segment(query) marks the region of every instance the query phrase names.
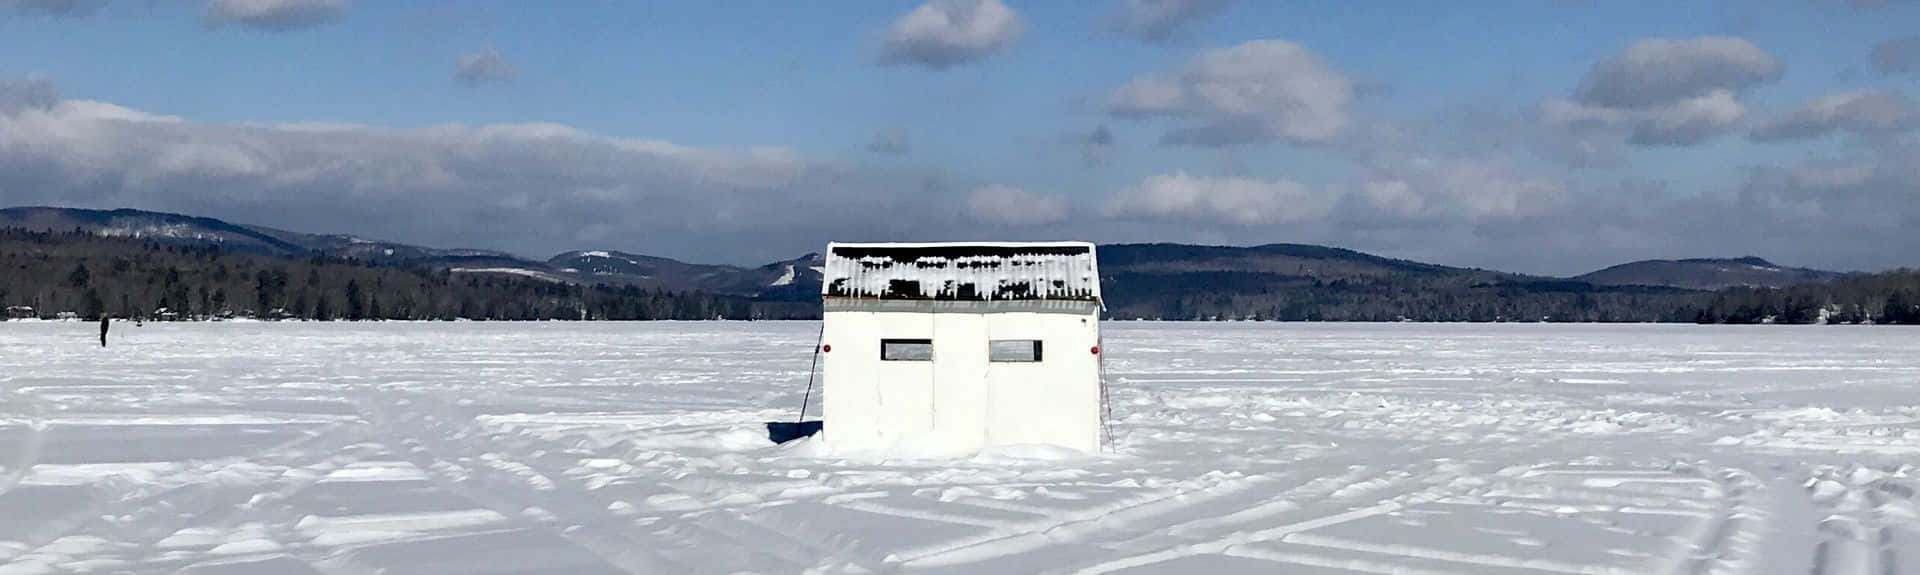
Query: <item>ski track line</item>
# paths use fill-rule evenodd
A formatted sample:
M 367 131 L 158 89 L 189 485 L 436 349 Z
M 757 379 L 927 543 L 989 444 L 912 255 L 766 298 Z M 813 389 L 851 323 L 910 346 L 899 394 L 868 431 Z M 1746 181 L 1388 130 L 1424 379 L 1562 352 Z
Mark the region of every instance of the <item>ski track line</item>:
M 13 396 L 21 399 L 29 408 L 28 420 L 26 425 L 27 433 L 20 452 L 14 461 L 7 462 L 4 475 L 0 475 L 0 495 L 4 495 L 18 485 L 29 473 L 38 460 L 46 438 L 46 426 L 44 411 L 44 400 L 29 392 L 17 391 Z
M 1281 552 L 1241 547 L 1234 547 L 1223 551 L 1221 555 L 1280 563 L 1284 563 L 1342 571 L 1369 573 L 1379 575 L 1479 575 L 1472 572 L 1442 571 L 1391 563 L 1335 558 L 1301 552 Z
M 1015 522 L 1000 520 L 974 518 L 952 513 L 939 513 L 928 511 L 898 508 L 876 504 L 862 500 L 853 500 L 840 504 L 843 508 L 881 515 L 969 526 L 982 527 L 998 531 L 1003 531 L 1021 528 L 1020 524 Z
M 1920 548 L 1907 539 L 1920 535 L 1920 526 L 1914 526 L 1910 519 L 1892 516 L 1887 512 L 1887 504 L 1893 499 L 1913 501 L 1915 496 L 1913 487 L 1890 479 L 1882 479 L 1876 483 L 1868 494 L 1870 502 L 1874 505 L 1875 515 L 1881 524 L 1879 542 L 1882 575 L 1899 575 L 1903 557 L 1898 554 L 1903 542 L 1911 549 Z M 1893 527 L 1906 524 L 1907 529 L 1903 530 Z
M 1210 553 L 1223 553 L 1243 544 L 1282 540 L 1289 535 L 1398 511 L 1414 505 L 1438 501 L 1445 497 L 1442 489 L 1434 488 L 1410 495 L 1401 500 L 1384 501 L 1374 505 L 1289 524 L 1227 537 L 1218 540 L 1191 544 L 1104 562 L 1072 571 L 1078 575 L 1098 575 L 1184 557 Z
M 1871 565 L 1875 558 L 1873 552 L 1875 545 L 1884 541 L 1885 531 L 1877 528 L 1868 528 L 1848 520 L 1842 519 L 1822 522 L 1822 529 L 1831 536 L 1816 543 L 1814 564 L 1809 572 L 1813 575 L 1873 575 Z M 1890 570 L 1883 570 L 1884 573 L 1895 573 Z
M 333 454 L 336 450 L 311 450 L 311 446 L 324 440 L 329 444 L 348 444 L 340 438 L 349 424 L 343 422 L 331 424 L 319 433 L 309 434 L 245 455 L 179 462 L 184 468 L 145 485 L 168 485 L 157 491 L 142 494 L 140 486 L 134 486 L 113 496 L 95 499 L 83 508 L 47 522 L 49 526 L 26 539 L 35 548 L 16 557 L 35 555 L 45 550 L 46 546 L 71 535 L 96 534 L 114 542 L 144 541 L 141 549 L 178 530 L 163 527 L 191 518 L 192 510 L 183 513 L 177 502 L 186 501 L 199 505 L 202 512 L 214 507 L 222 491 L 227 489 L 259 486 L 223 485 L 210 486 L 207 482 L 181 480 L 207 474 L 210 467 L 243 463 L 255 466 L 288 467 L 309 453 Z M 107 513 L 108 506 L 134 509 L 132 513 L 117 515 Z M 155 539 L 150 534 L 165 530 L 165 534 Z
M 569 530 L 529 520 L 525 513 L 528 508 L 549 508 L 527 491 L 534 489 L 518 476 L 496 477 L 504 471 L 485 465 L 460 465 L 456 460 L 480 462 L 490 453 L 484 450 L 474 454 L 453 438 L 439 436 L 428 422 L 413 430 L 402 429 L 401 425 L 413 423 L 406 413 L 387 414 L 387 410 L 413 407 L 428 399 L 418 394 L 411 394 L 404 401 L 364 401 L 358 407 L 363 417 L 373 422 L 381 437 L 399 450 L 401 456 L 425 471 L 432 481 L 448 491 L 508 518 L 511 525 L 546 531 L 574 543 L 618 569 L 630 573 L 690 572 L 693 566 L 673 561 L 649 550 L 659 548 L 654 542 L 631 537 L 631 521 L 623 518 L 626 527 L 612 527 L 621 523 L 607 521 L 609 529 Z M 587 524 L 577 516 L 568 516 L 576 523 Z M 423 416 L 438 420 L 439 416 Z
M 729 525 L 746 521 L 724 509 L 710 509 L 671 516 L 679 522 L 657 527 L 639 524 L 637 518 L 612 513 L 584 486 L 564 472 L 540 472 L 539 457 L 517 456 L 510 453 L 519 443 L 545 441 L 518 432 L 499 437 L 473 419 L 454 414 L 438 399 L 413 394 L 406 405 L 419 409 L 429 403 L 441 406 L 429 413 L 383 419 L 383 429 L 404 443 L 425 451 L 412 453 L 421 467 L 451 490 L 518 521 L 531 506 L 552 512 L 555 520 L 531 523 L 581 546 L 619 568 L 633 573 L 680 572 L 794 571 L 813 566 L 815 558 L 778 546 L 768 546 L 769 541 L 783 541 L 788 545 L 820 550 L 774 530 L 752 525 Z M 705 494 L 685 493 L 666 477 L 651 477 L 664 486 L 694 498 Z M 559 529 L 554 523 L 589 525 L 605 529 Z M 448 477 L 445 466 L 458 467 L 467 477 Z M 718 544 L 698 542 L 699 537 L 718 537 L 726 541 Z M 480 465 L 460 465 L 446 457 L 451 455 Z M 564 449 L 543 450 L 549 458 L 568 451 Z M 726 553 L 727 549 L 754 549 L 754 553 Z M 454 427 L 450 434 L 435 428 Z M 472 442 L 493 440 L 483 447 Z
M 1525 569 L 1573 575 L 1602 575 L 1613 574 L 1628 575 L 1635 572 L 1612 567 L 1573 563 L 1541 559 L 1527 559 L 1501 555 L 1452 551 L 1413 546 L 1364 542 L 1341 538 L 1314 535 L 1309 533 L 1293 533 L 1280 538 L 1280 542 L 1345 551 L 1361 552 L 1384 556 L 1434 560 L 1485 567 Z
M 1857 539 L 1866 526 L 1860 524 L 1855 514 L 1861 509 L 1846 496 L 1853 494 L 1854 487 L 1848 484 L 1841 493 L 1815 502 L 1817 520 L 1812 534 L 1815 538 L 1813 560 L 1808 572 L 1812 575 L 1864 575 L 1869 574 L 1865 543 Z M 1820 469 L 1813 472 L 1803 493 L 1810 499 L 1821 486 L 1833 484 L 1845 484 L 1845 478 L 1838 476 L 1832 469 Z
M 557 439 L 547 437 L 530 427 L 516 424 L 490 425 L 476 421 L 471 434 L 494 435 L 498 453 L 504 453 L 516 447 L 522 452 L 545 453 L 548 459 L 557 458 L 557 454 L 572 453 L 622 461 L 634 468 L 622 478 L 646 480 L 702 504 L 702 509 L 682 515 L 678 519 L 694 521 L 674 526 L 682 530 L 698 529 L 725 537 L 743 547 L 778 556 L 792 564 L 784 568 L 819 563 L 823 560 L 852 565 L 874 572 L 886 571 L 887 558 L 848 549 L 832 538 L 816 539 L 797 537 L 793 533 L 805 533 L 810 530 L 780 524 L 776 521 L 737 512 L 732 508 L 714 503 L 715 499 L 732 493 L 716 493 L 711 485 L 725 482 L 695 477 L 702 469 L 681 469 L 656 461 L 634 461 L 627 457 L 635 446 L 626 441 L 600 446 L 599 450 L 620 449 L 619 453 L 583 450 L 577 442 L 574 447 L 555 445 Z M 732 427 L 724 423 L 674 427 L 677 432 L 692 430 L 723 430 Z M 918 511 L 883 508 L 871 512 L 900 516 Z M 579 463 L 576 459 L 555 462 L 547 467 L 569 469 Z M 813 475 L 809 481 L 823 487 L 834 488 L 823 482 L 824 475 Z M 543 458 L 522 456 L 524 460 L 538 462 Z M 566 471 L 547 474 L 571 477 Z M 688 461 L 683 454 L 677 454 L 681 463 Z M 750 503 L 746 508 L 765 508 Z M 1014 487 L 1019 483 L 1001 484 Z M 611 504 L 615 499 L 600 502 Z M 498 435 L 508 435 L 505 441 Z M 916 519 L 931 519 L 915 515 Z
M 1184 490 L 1161 490 L 1084 510 L 1057 512 L 1057 517 L 1023 524 L 1007 525 L 979 536 L 926 546 L 900 555 L 903 565 L 910 567 L 934 567 L 976 562 L 1031 551 L 1059 543 L 1083 540 L 1097 533 L 1114 530 L 1181 508 L 1231 495 L 1269 481 L 1260 476 L 1252 476 L 1210 486 Z
M 1350 466 L 1346 473 L 1336 476 L 1324 476 L 1313 479 L 1239 511 L 1219 516 L 1192 520 L 1164 528 L 1165 533 L 1178 537 L 1197 537 L 1204 531 L 1257 521 L 1305 508 L 1301 501 L 1324 497 L 1365 484 L 1389 475 L 1394 471 L 1406 471 L 1413 468 L 1387 471 L 1375 471 L 1363 466 Z M 1393 481 L 1373 486 L 1377 488 L 1387 488 Z M 1360 493 L 1366 493 L 1374 490 L 1365 490 Z
M 1901 560 L 1897 526 L 1910 524 L 1912 519 L 1889 515 L 1886 505 L 1894 498 L 1911 499 L 1904 486 L 1883 478 L 1862 486 L 1850 486 L 1848 496 L 1853 491 L 1863 491 L 1863 498 L 1843 496 L 1838 498 L 1839 503 L 1823 506 L 1822 511 L 1830 515 L 1819 524 L 1819 530 L 1829 536 L 1817 544 L 1815 551 L 1816 560 L 1810 573 L 1814 575 L 1899 575 Z
M 287 467 L 304 469 L 315 472 L 306 476 L 281 476 L 265 488 L 254 491 L 243 500 L 232 496 L 204 499 L 198 508 L 181 514 L 174 526 L 160 533 L 151 533 L 141 544 L 154 555 L 140 560 L 145 566 L 154 567 L 172 565 L 181 568 L 211 559 L 218 560 L 232 557 L 208 555 L 182 558 L 163 556 L 180 550 L 164 550 L 157 547 L 158 543 L 183 529 L 195 527 L 209 527 L 229 532 L 239 525 L 257 520 L 268 527 L 274 541 L 288 546 L 284 554 L 319 571 L 324 571 L 319 560 L 325 555 L 324 549 L 298 549 L 290 544 L 300 540 L 293 527 L 302 515 L 284 504 L 296 495 L 323 482 L 328 472 L 357 463 L 366 457 L 365 450 L 351 449 L 363 439 L 370 427 L 362 422 L 355 425 L 356 433 L 345 440 L 331 443 L 343 444 L 340 449 L 326 449 L 314 451 L 321 456 L 318 463 Z
M 1541 506 L 1562 503 L 1570 505 L 1591 505 L 1645 509 L 1667 514 L 1696 516 L 1705 518 L 1714 516 L 1717 505 L 1710 500 L 1703 502 L 1699 496 L 1652 495 L 1625 490 L 1608 491 L 1601 489 L 1537 481 L 1529 478 L 1515 479 L 1503 478 L 1488 482 L 1490 489 L 1485 497 L 1503 500 L 1531 502 Z
M 1749 472 L 1735 468 L 1719 470 L 1717 483 L 1724 502 L 1720 510 L 1700 533 L 1687 545 L 1675 550 L 1674 557 L 1678 573 L 1700 575 L 1739 574 L 1749 572 L 1759 557 L 1765 529 L 1770 513 L 1760 504 L 1770 497 L 1784 496 L 1770 493 L 1764 484 Z
M 826 541 L 814 541 L 795 537 L 791 533 L 806 531 L 775 524 L 763 519 L 736 512 L 736 508 L 715 504 L 715 499 L 732 493 L 715 493 L 708 485 L 721 482 L 693 477 L 698 470 L 677 470 L 656 462 L 627 460 L 626 454 L 587 450 L 577 444 L 571 447 L 556 444 L 556 440 L 525 426 L 513 425 L 492 426 L 475 420 L 470 434 L 490 435 L 496 442 L 496 453 L 518 452 L 515 463 L 535 473 L 569 478 L 574 485 L 582 485 L 567 471 L 577 466 L 582 456 L 620 460 L 632 467 L 623 479 L 643 479 L 702 504 L 700 511 L 691 511 L 677 518 L 686 522 L 672 526 L 690 540 L 698 532 L 720 536 L 742 548 L 748 548 L 787 562 L 781 569 L 797 569 L 799 565 L 812 565 L 825 557 L 873 571 L 884 565 L 884 558 L 860 556 Z M 594 498 L 597 506 L 590 508 L 596 514 L 619 499 L 600 498 L 594 489 L 581 487 L 582 496 Z M 676 431 L 729 429 L 731 425 L 712 424 L 676 427 Z M 617 442 L 597 449 L 632 448 L 628 442 Z M 826 487 L 817 474 L 809 481 Z M 758 504 L 748 504 L 745 508 L 759 508 Z
M 1337 543 L 1332 538 L 1304 535 L 1307 531 L 1390 513 L 1428 503 L 1447 500 L 1460 492 L 1457 479 L 1485 475 L 1470 468 L 1541 451 L 1545 447 L 1532 447 L 1494 459 L 1446 459 L 1462 469 L 1450 469 L 1439 461 L 1366 473 L 1350 472 L 1346 475 L 1320 478 L 1292 488 L 1268 503 L 1242 511 L 1244 520 L 1257 520 L 1310 507 L 1289 503 L 1316 495 L 1331 496 L 1358 485 L 1373 484 L 1371 488 L 1347 496 L 1374 494 L 1426 477 L 1427 487 L 1376 500 L 1376 504 L 1255 531 L 1234 533 L 1211 540 L 1191 543 L 1084 567 L 1072 573 L 1092 575 L 1143 566 L 1188 556 L 1217 553 L 1253 559 L 1276 560 L 1305 565 L 1348 568 L 1332 559 L 1246 548 L 1249 543 L 1281 542 L 1371 553 L 1388 557 L 1431 559 L 1489 567 L 1520 568 L 1578 573 L 1629 573 L 1607 567 L 1547 562 L 1531 565 L 1528 560 L 1494 555 L 1481 555 L 1353 542 Z M 1190 536 L 1201 530 L 1219 528 L 1233 523 L 1214 520 L 1191 521 L 1183 531 Z M 1423 572 L 1416 568 L 1382 563 L 1371 568 L 1375 573 Z M 1473 449 L 1463 455 L 1483 456 L 1500 449 Z M 1549 467 L 1554 463 L 1538 463 L 1528 466 L 1534 469 Z M 1397 479 L 1380 482 L 1389 476 Z
M 620 460 L 632 467 L 622 478 L 646 480 L 702 504 L 701 510 L 681 515 L 679 519 L 692 521 L 678 527 L 703 530 L 760 552 L 776 556 L 791 564 L 786 568 L 817 563 L 824 558 L 876 572 L 883 571 L 884 557 L 863 555 L 835 545 L 831 540 L 812 540 L 792 535 L 808 531 L 739 512 L 736 507 L 722 506 L 713 501 L 732 493 L 717 493 L 709 486 L 723 482 L 693 477 L 694 470 L 675 469 L 657 462 L 627 460 L 624 453 L 587 452 L 600 458 Z M 534 444 L 552 444 L 555 440 L 517 429 L 513 433 L 514 440 Z M 554 447 L 533 449 L 548 454 L 549 459 L 561 453 L 572 453 L 571 448 Z M 576 458 L 570 461 L 560 461 L 548 467 L 570 468 L 579 462 Z M 814 475 L 808 480 L 813 484 L 828 487 L 822 480 L 823 475 Z M 582 481 L 563 471 L 549 475 L 567 476 L 575 482 Z M 747 504 L 744 509 L 762 509 L 761 504 Z M 622 442 L 601 449 L 630 445 Z M 610 503 L 624 500 L 608 499 L 599 503 Z M 586 494 L 596 494 L 592 489 L 586 489 Z M 712 426 L 717 430 L 727 426 Z
M 1020 525 L 1014 529 L 949 543 L 943 547 L 907 556 L 907 566 L 942 566 L 970 563 L 1032 551 L 1054 544 L 1086 541 L 1102 534 L 1145 533 L 1106 544 L 1113 549 L 1167 544 L 1164 538 L 1195 539 L 1200 531 L 1259 520 L 1304 508 L 1299 501 L 1340 495 L 1340 499 L 1370 494 L 1399 485 L 1437 466 L 1430 463 L 1382 470 L 1349 463 L 1342 475 L 1325 476 L 1292 485 L 1239 511 L 1225 515 L 1190 520 L 1163 527 L 1153 527 L 1148 521 L 1200 504 L 1225 499 L 1279 480 L 1273 475 L 1253 475 L 1209 486 L 1181 491 L 1162 491 L 1091 509 L 1075 511 L 1057 518 Z M 1348 461 L 1344 458 L 1332 462 L 1333 467 Z M 1303 460 L 1290 463 L 1299 467 Z

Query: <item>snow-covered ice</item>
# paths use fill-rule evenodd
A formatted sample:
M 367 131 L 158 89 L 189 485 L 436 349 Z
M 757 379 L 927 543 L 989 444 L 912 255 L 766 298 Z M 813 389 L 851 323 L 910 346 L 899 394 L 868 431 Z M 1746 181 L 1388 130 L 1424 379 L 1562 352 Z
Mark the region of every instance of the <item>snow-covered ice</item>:
M 943 460 L 843 456 L 813 439 L 778 447 L 765 443 L 761 422 L 794 416 L 802 395 L 817 323 L 253 323 L 124 325 L 103 350 L 90 323 L 0 323 L 0 573 L 888 573 L 1455 573 L 1920 573 L 1920 330 L 1866 327 L 1202 324 L 1109 323 L 1105 328 L 1112 439 L 1109 454 L 1021 446 Z

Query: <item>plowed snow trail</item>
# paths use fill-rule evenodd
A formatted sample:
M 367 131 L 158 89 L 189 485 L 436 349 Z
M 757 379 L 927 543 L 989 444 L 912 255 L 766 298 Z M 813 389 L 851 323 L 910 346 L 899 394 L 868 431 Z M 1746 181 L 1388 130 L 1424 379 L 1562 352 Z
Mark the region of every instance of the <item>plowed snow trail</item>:
M 887 573 L 1657 573 L 1920 574 L 1920 331 L 1857 327 L 1445 325 L 1108 324 L 1106 334 L 1117 454 L 1005 449 L 956 460 L 840 458 L 818 443 L 771 447 L 758 425 L 797 412 L 817 323 L 481 324 L 212 324 L 127 327 L 111 349 L 89 346 L 89 323 L 0 323 L 0 573 Z

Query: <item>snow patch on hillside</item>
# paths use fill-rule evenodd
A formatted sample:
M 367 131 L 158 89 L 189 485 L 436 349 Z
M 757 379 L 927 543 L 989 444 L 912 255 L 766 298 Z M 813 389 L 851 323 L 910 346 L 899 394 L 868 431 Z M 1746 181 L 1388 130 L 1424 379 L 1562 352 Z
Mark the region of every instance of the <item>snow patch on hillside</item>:
M 147 225 L 116 225 L 99 228 L 96 234 L 105 237 L 188 239 L 223 243 L 227 238 L 222 234 L 196 231 L 196 227 L 188 224 L 177 223 L 175 224 Z
M 455 273 L 489 273 L 515 275 L 565 284 L 568 280 L 541 271 L 518 268 L 496 267 L 489 268 L 452 268 L 448 271 Z

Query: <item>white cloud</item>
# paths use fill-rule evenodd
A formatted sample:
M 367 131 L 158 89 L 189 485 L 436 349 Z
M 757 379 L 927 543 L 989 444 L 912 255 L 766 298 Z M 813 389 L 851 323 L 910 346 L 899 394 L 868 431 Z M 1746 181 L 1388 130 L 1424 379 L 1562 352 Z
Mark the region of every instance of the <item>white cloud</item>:
M 22 78 L 0 78 L 0 114 L 9 114 L 28 108 L 48 108 L 57 103 L 59 99 L 53 83 L 43 76 L 29 76 Z
M 0 109 L 0 204 L 154 208 L 305 231 L 348 233 L 430 245 L 507 249 L 535 255 L 575 248 L 582 230 L 612 230 L 596 237 L 612 246 L 646 247 L 666 256 L 745 263 L 791 256 L 792 247 L 839 238 L 908 239 L 963 229 L 937 176 L 866 169 L 800 155 L 782 148 L 705 149 L 652 140 L 605 137 L 556 124 L 450 125 L 403 129 L 360 125 L 246 125 L 201 123 L 98 102 L 50 99 L 44 83 L 0 82 L 0 101 L 16 103 Z
M 455 79 L 461 84 L 471 87 L 496 83 L 509 83 L 517 77 L 517 69 L 496 50 L 490 47 L 479 51 L 463 54 L 457 59 L 455 69 Z
M 1018 14 L 999 0 L 929 0 L 895 21 L 888 30 L 881 51 L 881 61 L 886 63 L 915 64 L 937 69 L 943 69 L 979 60 L 1011 48 L 1022 32 L 1024 25 Z
M 1588 105 L 1616 108 L 1645 108 L 1701 97 L 1720 90 L 1738 90 L 1779 79 L 1783 68 L 1774 57 L 1745 39 L 1734 37 L 1715 36 L 1684 39 L 1653 38 L 1637 41 L 1618 54 L 1595 64 L 1582 81 L 1575 98 Z
M 1746 116 L 1746 108 L 1730 90 L 1720 89 L 1702 95 L 1663 104 L 1643 111 L 1643 118 L 1629 138 L 1629 142 L 1643 146 L 1666 145 L 1689 145 L 1699 143 L 1731 129 Z
M 234 24 L 271 31 L 284 31 L 314 26 L 343 14 L 349 7 L 348 0 L 209 0 L 207 7 L 207 21 L 212 25 Z
M 1218 11 L 1226 5 L 1227 0 L 1121 0 L 1121 5 L 1115 17 L 1115 25 L 1119 30 L 1146 41 L 1155 42 L 1166 40 L 1180 27 L 1190 22 Z
M 1594 64 L 1570 99 L 1550 99 L 1541 103 L 1538 110 L 1541 123 L 1578 141 L 1573 149 L 1603 149 L 1606 145 L 1600 140 L 1623 138 L 1635 146 L 1687 146 L 1701 143 L 1737 128 L 1748 112 L 1739 95 L 1744 90 L 1779 79 L 1783 68 L 1775 58 L 1744 39 L 1729 37 L 1703 37 L 1688 39 L 1645 39 L 1634 43 L 1620 53 Z
M 1325 65 L 1301 45 L 1281 40 L 1259 40 L 1203 54 L 1174 71 L 1138 77 L 1115 91 L 1108 99 L 1109 113 L 1124 118 L 1170 117 L 1185 123 L 1162 135 L 1162 143 L 1211 147 L 1268 141 L 1278 139 L 1300 144 L 1321 144 L 1335 139 L 1349 123 L 1348 106 L 1353 97 L 1353 83 L 1346 75 Z
M 1920 222 L 1920 173 L 1920 147 L 1911 143 L 1883 147 L 1841 158 L 1811 158 L 1792 165 L 1753 168 L 1732 199 L 1734 203 L 1718 215 L 1742 225 L 1726 231 L 1719 241 L 1765 245 L 1796 258 L 1832 262 L 1823 265 L 1839 267 L 1882 267 L 1890 265 L 1913 266 L 1912 254 L 1920 249 L 1920 237 L 1911 232 Z
M 1303 222 L 1325 216 L 1331 203 L 1314 194 L 1301 184 L 1288 180 L 1268 180 L 1233 177 L 1215 178 L 1197 177 L 1181 172 L 1149 176 L 1135 186 L 1113 197 L 1106 208 L 1109 217 L 1228 224 L 1246 226 Z
M 1834 93 L 1814 99 L 1797 108 L 1762 122 L 1750 132 L 1749 138 L 1758 141 L 1796 140 L 1820 137 L 1837 131 L 1861 134 L 1883 134 L 1911 130 L 1920 120 L 1920 112 L 1912 99 L 1898 92 L 1873 90 Z
M 1860 187 L 1869 184 L 1876 175 L 1878 166 L 1874 162 L 1855 160 L 1853 161 L 1808 161 L 1792 166 L 1785 171 L 1787 187 L 1797 191 L 1804 195 L 1821 195 Z
M 1798 264 L 1869 268 L 1908 264 L 1920 249 L 1920 144 L 1910 137 L 1860 139 L 1837 161 L 1754 169 L 1743 183 L 1690 182 L 1684 191 L 1608 181 L 1605 172 L 1565 178 L 1512 158 L 1531 142 L 1482 142 L 1417 133 L 1426 126 L 1392 126 L 1362 116 L 1350 120 L 1326 151 L 1359 163 L 1358 172 L 1333 172 L 1322 185 L 1259 177 L 1211 177 L 1171 171 L 1131 182 L 1113 196 L 1091 200 L 1091 215 L 1066 193 L 1043 194 L 903 168 L 861 167 L 780 148 L 706 149 L 655 140 L 607 137 L 564 125 L 542 123 L 395 128 L 350 124 L 207 124 L 99 102 L 60 99 L 50 81 L 0 79 L 0 205 L 40 204 L 161 209 L 316 232 L 339 232 L 433 245 L 506 249 L 534 255 L 584 247 L 619 247 L 696 260 L 751 263 L 791 256 L 792 248 L 836 239 L 906 240 L 961 236 L 984 227 L 1005 235 L 1042 233 L 1100 240 L 1320 243 L 1451 264 L 1572 273 L 1629 259 L 1755 253 Z M 1621 108 L 1568 99 L 1506 122 L 1533 132 L 1549 118 L 1571 131 L 1606 135 L 1623 147 L 1629 138 L 1679 142 L 1747 124 L 1737 88 L 1724 87 L 1656 105 Z M 1267 114 L 1201 88 L 1198 58 L 1183 68 L 1143 78 L 1165 79 L 1173 88 L 1159 98 L 1136 98 L 1135 117 L 1155 117 L 1185 129 L 1243 119 L 1264 127 Z M 1044 145 L 1106 150 L 1120 132 L 1089 124 Z M 1836 113 L 1814 116 L 1846 132 L 1847 105 L 1795 107 Z M 1485 134 L 1488 121 L 1461 128 Z
M 1125 117 L 1146 117 L 1156 115 L 1180 115 L 1188 107 L 1186 89 L 1177 78 L 1165 75 L 1149 75 L 1139 77 L 1120 87 L 1109 99 L 1109 109 L 1113 114 Z
M 967 198 L 968 214 L 976 221 L 989 224 L 1012 226 L 1032 226 L 1056 223 L 1066 220 L 1068 216 L 1068 203 L 1063 196 L 1035 194 L 1022 189 L 1001 185 L 987 185 L 975 189 Z
M 1551 212 L 1561 206 L 1568 196 L 1567 186 L 1558 180 L 1522 175 L 1504 162 L 1485 159 L 1450 157 L 1414 157 L 1393 165 L 1377 168 L 1359 183 L 1347 200 L 1352 223 L 1373 226 L 1392 226 L 1418 222 L 1462 224 L 1473 224 L 1493 220 L 1533 217 Z

